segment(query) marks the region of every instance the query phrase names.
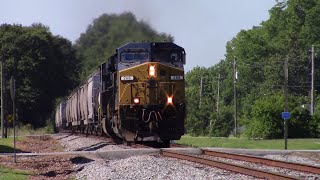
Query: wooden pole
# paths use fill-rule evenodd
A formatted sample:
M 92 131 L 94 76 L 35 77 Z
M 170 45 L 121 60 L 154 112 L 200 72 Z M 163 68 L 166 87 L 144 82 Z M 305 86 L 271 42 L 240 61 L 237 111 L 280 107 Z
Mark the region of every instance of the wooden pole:
M 3 61 L 1 61 L 1 138 L 5 138 L 4 125 L 4 97 L 3 99 L 4 95 L 4 77 L 3 68 L 4 70 L 3 65 Z
M 284 68 L 284 74 L 285 78 L 284 87 L 284 93 L 285 103 L 284 112 L 289 112 L 288 101 L 288 56 L 285 61 Z M 284 119 L 284 137 L 285 145 L 284 149 L 287 150 L 287 145 L 288 129 L 288 119 Z

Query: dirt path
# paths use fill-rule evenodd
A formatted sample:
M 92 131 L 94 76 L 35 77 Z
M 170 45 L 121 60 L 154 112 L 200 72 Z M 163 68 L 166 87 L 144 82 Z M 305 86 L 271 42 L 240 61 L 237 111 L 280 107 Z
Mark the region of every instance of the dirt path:
M 81 163 L 82 159 L 78 157 L 68 155 L 64 156 L 59 156 L 25 157 L 17 157 L 17 163 L 13 163 L 13 157 L 0 157 L 0 165 L 3 166 L 12 168 L 16 169 L 25 170 L 35 175 L 30 176 L 30 179 L 67 179 L 71 177 L 73 173 L 78 170 L 74 168 L 74 164 Z M 54 139 L 49 136 L 33 136 L 31 137 L 27 137 L 22 140 L 17 142 L 17 148 L 22 152 L 35 152 L 39 153 L 48 152 L 58 152 L 63 150 L 58 141 Z

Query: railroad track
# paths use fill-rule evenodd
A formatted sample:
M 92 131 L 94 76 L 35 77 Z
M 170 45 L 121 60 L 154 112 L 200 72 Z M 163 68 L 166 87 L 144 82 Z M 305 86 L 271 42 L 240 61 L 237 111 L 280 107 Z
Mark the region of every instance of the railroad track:
M 284 168 L 293 170 L 300 171 L 317 174 L 320 174 L 320 167 L 302 164 L 298 163 L 288 162 L 270 159 L 253 156 L 245 155 L 241 155 L 237 154 L 229 153 L 224 152 L 207 150 L 203 150 L 203 154 L 206 155 L 218 157 L 231 159 L 245 161 L 249 162 L 262 164 L 270 166 L 274 166 Z
M 153 148 L 153 147 L 140 144 L 134 144 L 129 147 L 136 148 Z
M 194 155 L 176 152 L 168 150 L 162 150 L 160 154 L 166 157 L 176 158 L 193 162 L 207 165 L 235 172 L 260 178 L 275 179 L 301 179 L 301 177 L 297 177 L 263 170 L 235 164 L 219 160 L 215 160 L 211 158 L 202 157 Z M 238 160 L 261 164 L 283 168 L 301 172 L 306 172 L 316 174 L 320 174 L 320 167 L 313 166 L 295 163 L 281 161 L 245 155 L 234 154 L 208 150 L 203 150 L 203 155 L 214 157 L 225 158 L 234 160 Z
M 191 146 L 189 146 L 178 144 L 172 143 L 174 144 L 170 144 L 170 147 L 173 148 L 191 148 Z

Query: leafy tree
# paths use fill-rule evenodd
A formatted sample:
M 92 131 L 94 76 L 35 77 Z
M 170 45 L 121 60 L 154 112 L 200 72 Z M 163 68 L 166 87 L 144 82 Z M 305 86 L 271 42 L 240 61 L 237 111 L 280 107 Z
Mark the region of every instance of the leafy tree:
M 311 137 L 315 137 L 319 138 L 320 136 L 320 103 L 318 98 L 316 105 L 317 104 L 316 108 L 315 109 L 314 116 L 311 117 L 310 124 L 309 123 L 311 132 Z
M 240 130 L 244 129 L 245 134 L 249 137 L 256 138 L 280 138 L 283 134 L 282 122 L 280 114 L 283 110 L 284 68 L 284 61 L 288 59 L 289 73 L 288 87 L 290 110 L 292 117 L 289 122 L 289 137 L 319 137 L 319 118 L 317 109 L 314 116 L 310 117 L 308 109 L 301 106 L 308 104 L 311 76 L 310 49 L 313 44 L 317 50 L 320 48 L 320 37 L 318 31 L 320 27 L 319 19 L 320 9 L 320 1 L 314 0 L 285 0 L 277 3 L 270 11 L 270 18 L 249 30 L 242 30 L 230 41 L 226 45 L 226 57 L 213 67 L 207 68 L 196 68 L 186 75 L 186 79 L 188 83 L 187 96 L 189 104 L 188 110 L 188 115 L 193 116 L 198 105 L 194 94 L 198 93 L 199 79 L 199 75 L 209 77 L 216 77 L 218 73 L 222 75 L 220 90 L 220 98 L 219 102 L 221 110 L 226 109 L 229 111 L 220 111 L 218 117 L 217 112 L 212 111 L 207 117 L 211 123 L 210 132 L 214 135 L 221 134 L 225 134 L 226 131 L 220 127 L 233 126 L 232 121 L 233 108 L 235 104 L 233 97 L 233 93 L 234 77 L 233 68 L 234 58 L 236 61 L 236 69 L 239 77 L 236 81 L 238 114 L 239 124 Z M 320 84 L 320 78 L 319 57 L 316 57 L 316 69 L 315 73 L 316 85 Z M 214 104 L 210 103 L 208 109 L 214 108 Z M 212 92 L 216 92 L 217 86 L 213 86 Z M 220 121 L 220 116 L 225 117 L 224 121 Z M 192 121 L 187 127 L 192 129 Z M 319 86 L 316 86 L 316 92 L 320 91 Z M 207 128 L 198 131 L 208 132 Z M 217 100 L 217 96 L 213 96 L 213 101 Z M 191 79 L 198 79 L 197 83 Z M 229 128 L 229 134 L 233 128 Z
M 246 127 L 246 131 L 245 131 L 247 136 L 253 138 L 277 138 L 281 137 L 282 133 L 281 127 L 283 127 L 282 125 L 283 120 L 281 118 L 281 113 L 283 110 L 283 101 L 284 103 L 283 97 L 279 94 L 275 94 L 256 101 L 253 106 L 252 113 L 252 119 L 247 121 L 249 122 L 248 123 Z
M 54 107 L 54 101 L 56 97 L 63 96 L 78 83 L 79 62 L 76 58 L 75 53 L 75 49 L 72 47 L 71 42 L 61 37 L 52 35 L 48 28 L 40 24 L 34 24 L 29 27 L 24 27 L 20 25 L 12 25 L 4 24 L 0 26 L 0 59 L 4 61 L 6 72 L 7 82 L 13 74 L 16 80 L 16 94 L 18 113 L 20 120 L 24 123 L 29 123 L 36 127 L 43 126 L 52 111 Z M 11 104 L 9 92 L 7 96 L 8 107 Z M 8 85 L 6 83 L 8 93 Z
M 248 137 L 253 138 L 283 138 L 283 120 L 281 116 L 281 112 L 283 112 L 284 100 L 282 91 L 274 94 L 270 96 L 265 96 L 254 103 L 252 113 L 252 118 L 246 121 L 247 124 L 245 132 Z M 288 136 L 290 138 L 298 138 L 313 137 L 315 136 L 316 128 L 314 120 L 310 117 L 308 109 L 304 105 L 305 100 L 304 97 L 290 96 L 288 102 L 289 100 L 289 109 L 291 109 L 291 117 L 288 121 L 288 127 L 289 131 Z
M 98 65 L 107 60 L 108 57 L 115 53 L 115 49 L 129 42 L 138 41 L 173 41 L 173 37 L 169 35 L 163 33 L 159 33 L 154 30 L 150 25 L 143 21 L 137 21 L 136 17 L 131 13 L 127 12 L 119 15 L 113 14 L 104 14 L 99 17 L 93 21 L 93 23 L 89 25 L 85 33 L 81 34 L 80 38 L 76 42 L 75 46 L 77 50 L 77 53 L 83 65 L 82 72 L 82 78 L 84 78 L 94 70 Z
M 211 123 L 211 128 L 209 134 L 210 136 L 219 137 L 228 137 L 233 130 L 234 130 L 233 111 L 233 107 L 229 106 L 222 106 L 219 111 L 219 115 L 218 113 L 211 113 L 210 120 L 211 118 L 212 125 Z

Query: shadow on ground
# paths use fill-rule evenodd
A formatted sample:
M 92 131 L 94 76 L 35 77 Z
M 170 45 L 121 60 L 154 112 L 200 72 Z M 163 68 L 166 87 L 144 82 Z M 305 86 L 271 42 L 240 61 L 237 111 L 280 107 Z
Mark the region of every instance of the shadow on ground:
M 76 151 L 94 151 L 101 148 L 111 144 L 103 142 L 102 142 L 99 143 L 85 147 L 76 149 Z
M 8 146 L 0 145 L 0 153 L 14 153 L 14 148 Z M 23 151 L 19 149 L 16 149 L 16 153 L 28 153 L 28 151 Z
M 94 160 L 86 158 L 87 157 L 82 157 L 78 156 L 78 157 L 71 158 L 70 161 L 74 164 L 84 164 L 94 161 Z

